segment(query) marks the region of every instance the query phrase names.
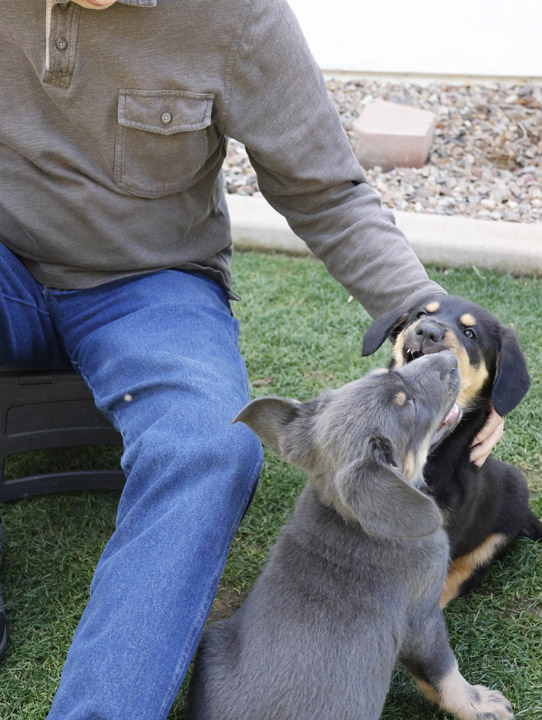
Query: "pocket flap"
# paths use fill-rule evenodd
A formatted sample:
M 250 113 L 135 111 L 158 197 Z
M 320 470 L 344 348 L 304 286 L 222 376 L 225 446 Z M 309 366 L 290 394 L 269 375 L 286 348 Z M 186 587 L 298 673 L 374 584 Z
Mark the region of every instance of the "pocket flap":
M 210 125 L 214 93 L 198 93 L 181 90 L 134 90 L 120 89 L 119 93 L 118 106 L 118 123 L 124 126 L 167 135 L 179 132 L 200 130 Z

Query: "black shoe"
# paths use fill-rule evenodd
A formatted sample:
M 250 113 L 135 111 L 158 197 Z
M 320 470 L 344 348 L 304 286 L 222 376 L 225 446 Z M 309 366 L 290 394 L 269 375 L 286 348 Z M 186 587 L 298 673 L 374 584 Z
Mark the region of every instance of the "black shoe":
M 0 612 L 0 662 L 3 660 L 6 654 L 7 646 L 7 627 L 4 612 Z M 0 606 L 1 604 L 1 597 L 0 599 Z
M 1 588 L 0 589 L 0 662 L 4 659 L 7 647 L 7 629 L 3 602 Z M 1 516 L 0 519 L 0 564 L 1 566 L 2 554 L 2 546 L 3 526 Z

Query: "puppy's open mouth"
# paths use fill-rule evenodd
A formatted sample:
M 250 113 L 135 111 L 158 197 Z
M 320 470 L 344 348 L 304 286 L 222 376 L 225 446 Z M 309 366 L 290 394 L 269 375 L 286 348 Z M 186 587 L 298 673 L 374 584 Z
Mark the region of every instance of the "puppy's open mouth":
M 420 349 L 417 350 L 408 348 L 404 348 L 403 354 L 405 363 L 408 363 L 423 356 L 424 352 Z
M 403 350 L 403 359 L 406 365 L 407 364 L 413 361 L 426 355 L 434 354 L 439 352 L 447 348 L 440 344 L 438 345 L 430 345 L 426 346 L 422 343 L 418 348 L 410 347 L 412 348 L 405 347 Z
M 462 410 L 456 401 L 450 410 L 433 436 L 431 443 L 431 449 L 435 448 L 445 437 L 455 429 L 461 420 Z

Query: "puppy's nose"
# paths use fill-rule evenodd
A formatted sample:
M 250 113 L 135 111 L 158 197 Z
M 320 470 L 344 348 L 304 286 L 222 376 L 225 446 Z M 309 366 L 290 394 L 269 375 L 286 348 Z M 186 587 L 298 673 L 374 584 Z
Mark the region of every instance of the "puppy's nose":
M 445 350 L 437 354 L 441 362 L 441 377 L 457 372 L 458 367 L 457 358 L 451 351 Z
M 427 320 L 420 322 L 416 329 L 416 335 L 425 340 L 435 343 L 441 342 L 444 337 L 445 330 L 436 323 L 430 320 Z

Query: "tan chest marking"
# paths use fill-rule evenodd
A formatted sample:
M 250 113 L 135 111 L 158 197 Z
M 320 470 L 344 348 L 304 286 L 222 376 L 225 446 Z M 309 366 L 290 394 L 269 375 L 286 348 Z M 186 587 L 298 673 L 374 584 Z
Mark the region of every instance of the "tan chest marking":
M 506 543 L 507 539 L 506 535 L 499 533 L 495 533 L 490 536 L 479 546 L 470 553 L 462 556 L 451 562 L 440 600 L 440 605 L 443 609 L 448 602 L 457 596 L 462 585 L 477 569 L 489 563 Z

